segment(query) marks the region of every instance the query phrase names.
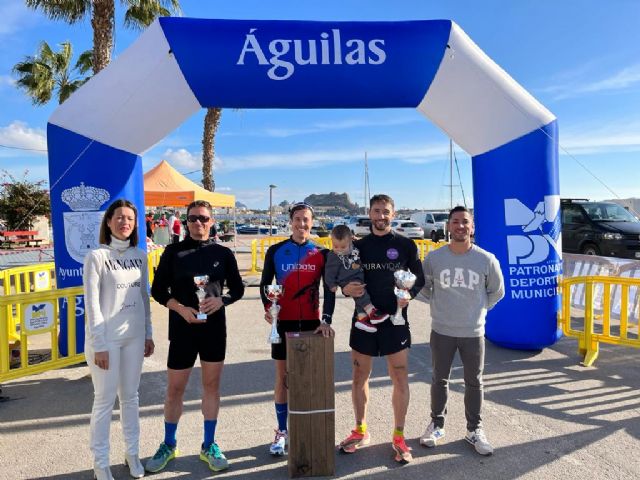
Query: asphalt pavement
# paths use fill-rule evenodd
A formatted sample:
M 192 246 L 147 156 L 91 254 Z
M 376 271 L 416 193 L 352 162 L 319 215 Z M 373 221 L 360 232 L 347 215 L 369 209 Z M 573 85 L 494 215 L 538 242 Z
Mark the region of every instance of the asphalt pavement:
M 428 305 L 414 299 L 409 310 L 413 341 L 409 363 L 411 399 L 405 430 L 409 445 L 413 448 L 414 461 L 403 467 L 394 461 L 390 442 L 392 430 L 391 389 L 384 358 L 374 361 L 368 419 L 372 445 L 352 455 L 336 454 L 336 478 L 402 479 L 406 478 L 487 479 L 564 479 L 569 478 L 640 479 L 640 351 L 631 348 L 603 346 L 595 367 L 580 367 L 576 340 L 565 338 L 543 351 L 517 351 L 500 348 L 488 343 L 486 355 L 484 420 L 486 433 L 496 449 L 494 455 L 482 458 L 463 439 L 465 432 L 462 368 L 457 358 L 453 370 L 446 436 L 434 450 L 419 446 L 418 438 L 428 423 L 430 364 Z M 216 478 L 287 479 L 286 458 L 272 458 L 267 451 L 276 424 L 273 401 L 274 370 L 267 341 L 269 326 L 264 322 L 257 287 L 249 286 L 244 299 L 228 308 L 228 353 L 221 387 L 222 399 L 216 438 L 230 461 L 229 471 L 212 473 L 198 457 L 202 434 L 200 367 L 194 367 L 186 394 L 184 412 L 177 431 L 181 456 L 169 464 L 165 471 L 147 476 L 156 479 L 176 478 L 193 479 Z M 88 446 L 89 422 L 93 391 L 86 364 L 19 379 L 2 385 L 2 394 L 10 399 L 0 404 L 0 479 L 93 479 L 91 457 Z M 141 455 L 143 461 L 152 456 L 163 437 L 163 402 L 166 385 L 167 311 L 156 303 L 151 306 L 157 353 L 145 360 L 140 389 L 141 419 Z M 335 328 L 336 444 L 348 434 L 354 423 L 350 394 L 351 366 L 348 333 L 352 301 L 341 297 L 337 302 Z M 112 471 L 116 479 L 130 478 L 124 465 L 122 436 L 117 409 L 113 418 L 111 436 Z

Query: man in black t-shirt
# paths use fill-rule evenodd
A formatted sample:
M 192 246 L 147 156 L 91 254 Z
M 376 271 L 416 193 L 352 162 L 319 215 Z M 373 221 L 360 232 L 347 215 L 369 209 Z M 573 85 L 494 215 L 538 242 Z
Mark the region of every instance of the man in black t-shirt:
M 392 446 L 396 454 L 396 461 L 403 463 L 411 461 L 412 457 L 404 439 L 404 426 L 409 400 L 408 363 L 408 349 L 411 345 L 411 338 L 407 316 L 407 307 L 409 300 L 397 298 L 394 293 L 394 273 L 399 270 L 410 270 L 417 278 L 409 293 L 412 299 L 419 293 L 425 281 L 415 242 L 392 232 L 390 224 L 395 214 L 393 201 L 388 195 L 375 195 L 370 201 L 371 233 L 353 244 L 359 249 L 362 266 L 365 273 L 366 290 L 377 310 L 391 315 L 395 314 L 397 307 L 402 307 L 403 325 L 394 325 L 391 318 L 376 325 L 377 332 L 368 333 L 354 327 L 356 317 L 354 312 L 350 337 L 353 371 L 352 396 L 356 427 L 346 439 L 341 442 L 340 449 L 345 453 L 352 453 L 371 442 L 365 418 L 369 388 L 368 383 L 374 356 L 386 356 L 393 388 L 392 402 L 395 426 L 392 438 Z M 364 293 L 365 285 L 350 282 L 343 290 L 346 295 L 358 297 Z

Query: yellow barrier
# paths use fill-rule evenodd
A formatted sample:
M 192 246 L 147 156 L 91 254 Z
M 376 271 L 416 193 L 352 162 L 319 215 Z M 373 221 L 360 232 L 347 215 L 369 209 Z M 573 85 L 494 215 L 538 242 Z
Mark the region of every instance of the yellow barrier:
M 287 239 L 289 237 L 277 237 L 266 237 L 259 239 L 255 239 L 251 241 L 251 252 L 252 254 L 250 274 L 257 274 L 262 270 L 258 265 L 259 260 L 263 264 L 266 255 L 266 251 L 270 245 L 274 244 Z M 435 242 L 426 240 L 414 240 L 418 248 L 420 261 L 424 261 L 426 254 L 447 244 L 447 242 Z M 332 249 L 331 237 L 319 237 L 311 239 L 313 242 L 325 248 Z
M 151 286 L 153 283 L 155 272 L 159 264 L 160 258 L 163 252 L 164 252 L 164 248 L 159 248 L 154 250 L 153 250 L 148 253 L 148 263 L 149 285 Z
M 638 320 L 640 316 L 640 308 L 638 300 L 629 309 L 630 289 L 635 288 L 640 289 L 640 279 L 624 277 L 592 276 L 564 278 L 561 283 L 562 293 L 562 307 L 559 317 L 563 332 L 566 336 L 577 337 L 579 344 L 579 354 L 584 355 L 584 359 L 581 363 L 585 366 L 592 366 L 599 354 L 599 343 L 605 343 L 640 348 L 640 328 Z M 571 287 L 579 285 L 584 285 L 584 319 L 582 323 L 582 330 L 574 329 L 571 324 Z M 612 287 L 620 286 L 619 319 L 619 335 L 612 334 Z M 602 326 L 600 332 L 596 332 L 594 309 L 594 288 L 597 285 L 602 287 Z M 633 323 L 629 321 L 630 313 L 635 315 L 635 335 L 633 331 Z M 636 290 L 636 297 L 640 290 Z M 630 334 L 635 337 L 630 339 Z
M 84 354 L 76 354 L 76 308 L 67 308 L 67 343 L 69 350 L 69 355 L 61 358 L 58 351 L 59 309 L 61 301 L 66 301 L 68 305 L 76 305 L 76 297 L 83 294 L 83 287 L 74 287 L 65 289 L 9 295 L 0 297 L 0 382 L 14 379 L 66 366 L 80 363 L 84 361 Z M 20 356 L 19 366 L 12 368 L 10 364 L 9 331 L 12 327 L 10 323 L 10 311 L 15 311 L 20 324 L 19 334 Z M 51 352 L 51 359 L 32 364 L 29 363 L 29 338 L 44 334 L 48 334 L 48 341 L 43 345 L 45 350 Z

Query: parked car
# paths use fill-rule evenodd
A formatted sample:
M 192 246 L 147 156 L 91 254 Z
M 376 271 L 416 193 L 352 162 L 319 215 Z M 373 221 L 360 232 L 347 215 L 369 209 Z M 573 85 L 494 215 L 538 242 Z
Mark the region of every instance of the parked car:
M 624 258 L 640 259 L 640 220 L 619 204 L 611 202 L 592 202 L 587 200 L 571 199 L 562 199 L 561 203 L 562 235 L 562 251 L 569 253 L 576 253 Z
M 416 224 L 418 223 L 408 220 L 395 220 L 391 222 L 391 226 L 392 230 L 400 235 L 413 239 L 424 239 L 424 230 Z
M 445 211 L 429 210 L 427 211 L 421 211 L 413 213 L 410 218 L 414 222 L 424 230 L 424 238 L 430 239 L 433 241 L 438 241 L 446 238 L 446 225 L 448 218 L 448 212 Z
M 348 226 L 353 234 L 357 236 L 365 236 L 371 232 L 371 221 L 368 215 L 361 215 L 360 216 L 352 217 L 349 222 Z

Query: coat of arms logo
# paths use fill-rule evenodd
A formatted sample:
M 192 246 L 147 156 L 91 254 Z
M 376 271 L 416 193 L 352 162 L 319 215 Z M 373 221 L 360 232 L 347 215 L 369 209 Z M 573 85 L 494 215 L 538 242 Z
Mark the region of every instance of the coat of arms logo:
M 64 190 L 61 195 L 61 200 L 74 211 L 63 213 L 65 236 L 65 243 L 68 253 L 76 261 L 82 264 L 86 254 L 99 245 L 99 230 L 104 212 L 99 211 L 102 205 L 109 200 L 110 196 L 108 191 L 97 187 L 87 186 L 82 181 L 79 186 L 72 187 Z

